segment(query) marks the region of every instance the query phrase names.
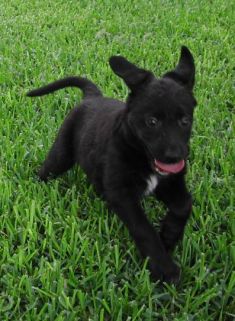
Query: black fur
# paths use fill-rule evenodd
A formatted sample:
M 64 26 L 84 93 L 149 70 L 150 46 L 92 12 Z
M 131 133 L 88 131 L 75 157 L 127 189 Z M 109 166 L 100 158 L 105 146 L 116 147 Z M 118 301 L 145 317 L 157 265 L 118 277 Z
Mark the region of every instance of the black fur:
M 160 79 L 156 79 L 151 72 L 137 67 L 122 57 L 118 56 L 111 57 L 110 65 L 114 72 L 123 79 L 131 91 L 126 103 L 116 100 L 103 97 L 99 89 L 91 82 L 83 78 L 76 77 L 66 78 L 38 89 L 29 92 L 27 96 L 40 96 L 68 86 L 76 86 L 82 89 L 84 93 L 84 98 L 79 107 L 75 107 L 66 118 L 48 155 L 39 172 L 40 177 L 44 182 L 51 176 L 57 177 L 77 163 L 83 168 L 89 180 L 95 187 L 97 191 L 106 201 L 110 209 L 114 211 L 126 225 L 130 233 L 143 257 L 149 257 L 149 268 L 154 279 L 170 282 L 178 282 L 180 269 L 173 261 L 170 254 L 183 235 L 185 225 L 190 215 L 192 203 L 191 196 L 186 187 L 184 177 L 186 171 L 185 167 L 178 173 L 165 175 L 156 171 L 155 160 L 167 164 L 176 163 L 187 158 L 189 150 L 189 142 L 193 118 L 193 111 L 196 104 L 192 91 L 194 83 L 195 73 L 194 61 L 190 52 L 186 47 L 182 47 L 180 60 L 175 69 L 167 73 Z M 163 201 L 168 208 L 168 212 L 162 222 L 159 235 L 155 230 L 147 218 L 140 201 L 144 195 L 151 175 L 158 179 L 158 185 L 153 191 L 157 199 Z

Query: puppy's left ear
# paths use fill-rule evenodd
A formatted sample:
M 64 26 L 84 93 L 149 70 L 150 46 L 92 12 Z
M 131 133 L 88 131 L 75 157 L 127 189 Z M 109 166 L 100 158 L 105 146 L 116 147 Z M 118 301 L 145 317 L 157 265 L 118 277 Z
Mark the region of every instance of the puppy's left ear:
M 194 86 L 195 80 L 195 68 L 194 59 L 191 53 L 187 47 L 182 45 L 181 50 L 181 54 L 178 65 L 177 65 L 175 69 L 171 71 L 166 73 L 164 76 L 165 77 L 171 78 L 179 82 L 184 86 L 190 90 L 192 90 Z
M 140 86 L 145 84 L 150 81 L 154 77 L 152 73 L 151 72 L 144 69 L 139 68 L 135 65 L 130 62 L 125 58 L 121 56 L 113 56 L 109 59 L 109 63 L 111 67 L 115 74 L 116 74 L 124 80 L 126 84 L 131 90 L 132 92 L 138 89 Z

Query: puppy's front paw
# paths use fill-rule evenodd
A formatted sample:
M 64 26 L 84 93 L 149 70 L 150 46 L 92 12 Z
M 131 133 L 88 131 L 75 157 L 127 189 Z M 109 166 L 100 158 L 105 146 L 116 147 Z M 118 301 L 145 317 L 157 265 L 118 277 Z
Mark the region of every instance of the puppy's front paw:
M 176 285 L 178 285 L 180 281 L 180 271 L 181 273 L 179 266 L 177 266 L 174 262 L 174 265 L 170 270 L 165 272 L 164 274 L 164 278 L 163 280 L 164 282 Z
M 47 182 L 48 180 L 48 174 L 45 170 L 43 165 L 38 172 L 38 176 L 39 180 L 44 181 L 42 182 Z
M 180 268 L 172 261 L 164 265 L 164 264 L 157 262 L 151 262 L 150 260 L 149 269 L 150 267 L 151 277 L 152 277 L 154 281 L 158 281 L 165 282 L 171 284 L 177 285 L 179 283 L 180 277 Z

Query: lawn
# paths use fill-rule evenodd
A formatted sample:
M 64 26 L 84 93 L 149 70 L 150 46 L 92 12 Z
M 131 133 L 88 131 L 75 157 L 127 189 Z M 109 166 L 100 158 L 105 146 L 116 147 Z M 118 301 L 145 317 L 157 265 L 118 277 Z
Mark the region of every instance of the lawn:
M 92 1 L 2 0 L 0 6 L 0 84 L 1 88 L 0 125 L 0 320 L 33 320 L 132 321 L 136 320 L 173 321 L 229 321 L 235 319 L 235 254 L 234 163 L 235 157 L 234 126 L 234 20 L 235 4 L 232 0 L 198 1 L 153 1 L 102 0 Z M 114 54 L 121 54 L 138 64 L 153 71 L 160 76 L 177 62 L 182 44 L 187 45 L 194 54 L 196 65 L 196 85 L 195 92 L 198 102 L 196 109 L 187 181 L 194 198 L 193 214 L 187 226 L 183 241 L 177 248 L 174 255 L 182 268 L 181 282 L 178 287 L 156 284 L 150 281 L 148 272 L 126 230 L 116 216 L 108 212 L 106 206 L 87 183 L 85 175 L 79 168 L 75 168 L 60 178 L 47 184 L 37 181 L 37 171 L 47 152 L 63 119 L 75 103 L 80 101 L 81 93 L 75 89 L 64 90 L 42 98 L 29 99 L 24 94 L 30 89 L 67 75 L 85 75 L 98 84 L 106 95 L 125 100 L 128 91 L 119 78 L 113 74 L 108 64 L 108 58 Z M 164 207 L 149 196 L 143 203 L 148 214 L 158 227 L 159 218 L 164 214 Z

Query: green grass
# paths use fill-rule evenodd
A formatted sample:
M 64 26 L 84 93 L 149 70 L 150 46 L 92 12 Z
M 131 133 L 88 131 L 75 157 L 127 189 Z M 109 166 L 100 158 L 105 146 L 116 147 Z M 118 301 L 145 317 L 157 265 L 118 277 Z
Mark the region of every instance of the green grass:
M 0 75 L 1 93 L 0 118 L 0 320 L 66 320 L 119 321 L 123 320 L 228 321 L 235 319 L 235 260 L 234 171 L 235 149 L 233 120 L 234 122 L 234 2 L 220 0 L 210 1 L 148 1 L 106 0 L 90 1 L 2 0 L 0 6 Z M 82 96 L 77 90 L 66 90 L 43 98 L 31 99 L 25 97 L 26 91 L 69 74 L 85 75 L 100 85 L 106 95 L 122 99 L 126 97 L 127 89 L 109 68 L 108 59 L 111 55 L 119 53 L 142 66 L 151 69 L 159 76 L 175 65 L 182 44 L 187 45 L 194 54 L 197 68 L 197 80 L 195 93 L 199 103 L 196 110 L 188 177 L 188 183 L 194 197 L 194 210 L 186 230 L 184 239 L 175 252 L 175 257 L 182 267 L 181 283 L 177 288 L 151 283 L 148 273 L 124 227 L 115 215 L 108 215 L 107 208 L 87 183 L 85 175 L 77 168 L 60 178 L 47 184 L 38 183 L 36 173 L 45 156 L 65 115 Z M 145 200 L 146 211 L 156 223 L 165 210 L 151 198 Z

